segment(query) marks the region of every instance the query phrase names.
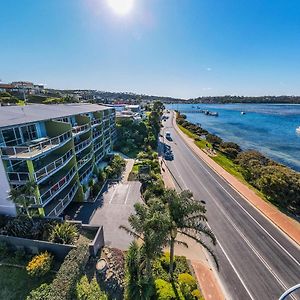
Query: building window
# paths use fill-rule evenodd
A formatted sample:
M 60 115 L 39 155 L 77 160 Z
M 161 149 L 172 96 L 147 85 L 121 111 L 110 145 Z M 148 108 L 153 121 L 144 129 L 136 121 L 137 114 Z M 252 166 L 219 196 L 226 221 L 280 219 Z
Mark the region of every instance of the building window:
M 2 130 L 3 141 L 4 141 L 6 146 L 13 146 L 17 145 L 22 144 L 22 141 L 21 136 L 19 130 L 19 128 L 9 128 L 11 129 L 6 129 Z
M 22 125 L 21 130 L 23 137 L 24 142 L 32 141 L 33 140 L 38 138 L 36 127 L 33 123 L 32 125 L 23 126 Z

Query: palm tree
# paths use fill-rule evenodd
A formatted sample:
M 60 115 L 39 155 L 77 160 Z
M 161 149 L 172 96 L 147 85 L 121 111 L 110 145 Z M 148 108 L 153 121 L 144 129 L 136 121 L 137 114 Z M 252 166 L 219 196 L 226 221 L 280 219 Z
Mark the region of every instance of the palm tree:
M 168 234 L 168 227 L 169 218 L 168 213 L 165 208 L 165 204 L 159 199 L 150 199 L 147 204 L 143 203 L 136 203 L 134 206 L 135 210 L 135 214 L 133 214 L 128 218 L 131 228 L 126 227 L 121 225 L 120 228 L 124 230 L 129 234 L 133 236 L 137 240 L 142 241 L 141 249 L 141 255 L 143 258 L 141 268 L 145 270 L 145 275 L 148 281 L 151 281 L 152 277 L 152 271 L 151 267 L 154 260 L 161 255 L 166 238 Z
M 206 209 L 201 203 L 193 198 L 193 194 L 189 191 L 184 191 L 179 194 L 174 190 L 166 190 L 163 197 L 163 201 L 167 206 L 169 213 L 169 236 L 167 240 L 170 247 L 170 261 L 169 272 L 171 281 L 173 281 L 174 271 L 174 247 L 178 233 L 192 239 L 204 247 L 208 251 L 215 261 L 217 268 L 219 268 L 217 259 L 213 251 L 202 238 L 202 235 L 209 237 L 214 246 L 216 243 L 216 239 L 212 231 L 204 224 L 207 220 L 205 215 Z
M 19 207 L 25 210 L 27 216 L 31 219 L 31 216 L 29 208 L 30 208 L 30 205 L 34 204 L 35 191 L 36 187 L 36 183 L 32 181 L 29 181 L 24 185 L 18 188 L 11 189 L 9 195 L 10 199 Z

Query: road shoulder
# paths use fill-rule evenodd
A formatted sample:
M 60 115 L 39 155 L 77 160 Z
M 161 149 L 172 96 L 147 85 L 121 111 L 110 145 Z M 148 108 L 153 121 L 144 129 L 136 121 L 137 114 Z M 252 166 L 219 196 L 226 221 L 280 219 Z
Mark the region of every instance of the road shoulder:
M 293 241 L 300 245 L 300 224 L 295 220 L 287 216 L 281 212 L 275 207 L 262 199 L 253 191 L 248 187 L 232 175 L 230 174 L 214 161 L 204 152 L 196 146 L 193 139 L 189 137 L 179 129 L 176 123 L 176 119 L 174 115 L 172 122 L 173 122 L 173 126 L 178 133 L 193 152 L 212 169 L 227 182 L 246 200 L 282 231 L 288 235 Z

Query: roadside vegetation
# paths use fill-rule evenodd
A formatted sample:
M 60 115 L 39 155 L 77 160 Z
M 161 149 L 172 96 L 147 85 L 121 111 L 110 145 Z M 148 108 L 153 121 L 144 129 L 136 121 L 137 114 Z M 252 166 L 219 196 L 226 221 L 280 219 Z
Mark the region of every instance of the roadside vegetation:
M 298 215 L 300 214 L 300 173 L 295 171 L 268 158 L 257 151 L 249 150 L 243 151 L 239 145 L 231 142 L 225 142 L 219 137 L 209 133 L 204 129 L 186 120 L 186 116 L 177 112 L 176 120 L 180 129 L 190 137 L 194 139 L 197 146 L 207 152 L 213 160 L 223 167 L 227 171 L 243 182 L 248 183 L 251 187 L 255 188 L 262 197 L 285 211 Z
M 207 227 L 205 223 L 207 219 L 205 215 L 206 210 L 199 200 L 194 199 L 192 193 L 188 191 L 184 191 L 179 194 L 174 190 L 169 190 L 163 189 L 161 196 L 153 196 L 143 203 L 139 203 L 135 204 L 135 213 L 129 217 L 129 221 L 130 227 L 121 226 L 126 232 L 134 237 L 136 241 L 141 243 L 133 242 L 127 252 L 126 259 L 125 299 L 203 299 L 200 292 L 197 287 L 196 281 L 191 274 L 185 258 L 175 256 L 175 245 L 179 244 L 189 247 L 186 243 L 181 240 L 181 237 L 185 236 L 198 243 L 204 247 L 213 258 L 218 269 L 218 261 L 210 245 L 216 245 L 216 240 L 211 230 Z M 211 244 L 204 241 L 203 237 L 209 238 Z M 163 253 L 164 248 L 168 248 L 169 252 Z

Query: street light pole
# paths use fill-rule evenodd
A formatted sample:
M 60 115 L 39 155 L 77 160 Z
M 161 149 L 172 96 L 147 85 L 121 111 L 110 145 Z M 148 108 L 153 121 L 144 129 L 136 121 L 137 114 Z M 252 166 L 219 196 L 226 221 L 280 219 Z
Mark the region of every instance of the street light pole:
M 298 284 L 294 286 L 289 289 L 283 294 L 281 296 L 279 299 L 279 300 L 283 300 L 285 299 L 295 291 L 298 289 L 300 289 L 300 284 Z

